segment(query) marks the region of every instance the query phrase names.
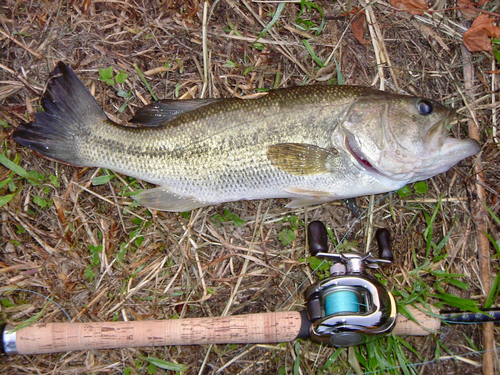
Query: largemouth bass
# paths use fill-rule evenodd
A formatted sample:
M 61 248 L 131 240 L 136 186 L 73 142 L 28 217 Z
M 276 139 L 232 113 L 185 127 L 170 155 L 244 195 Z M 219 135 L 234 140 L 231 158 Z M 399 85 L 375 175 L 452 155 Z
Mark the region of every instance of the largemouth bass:
M 154 209 L 169 211 L 187 211 L 195 208 L 232 201 L 275 198 L 293 198 L 287 207 L 297 207 L 359 196 L 393 191 L 410 182 L 427 179 L 450 168 L 463 159 L 479 152 L 479 144 L 473 139 L 458 140 L 447 136 L 447 127 L 455 115 L 454 111 L 430 100 L 409 96 L 391 94 L 364 87 L 327 85 L 296 87 L 275 90 L 257 99 L 243 100 L 237 98 L 178 101 L 160 101 L 139 110 L 134 120 L 143 123 L 142 127 L 123 126 L 110 121 L 90 93 L 69 67 L 60 62 L 51 74 L 42 102 L 46 111 L 35 114 L 35 121 L 18 127 L 14 133 L 14 140 L 49 158 L 77 166 L 102 167 L 155 184 L 160 187 L 140 192 L 135 198 L 142 205 Z

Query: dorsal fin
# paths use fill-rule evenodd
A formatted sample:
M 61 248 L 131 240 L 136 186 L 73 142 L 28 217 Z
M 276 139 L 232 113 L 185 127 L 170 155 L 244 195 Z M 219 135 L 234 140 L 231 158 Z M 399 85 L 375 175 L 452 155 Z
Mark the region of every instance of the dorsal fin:
M 130 122 L 137 123 L 147 126 L 158 126 L 167 123 L 182 113 L 194 110 L 207 105 L 208 105 L 225 99 L 199 99 L 177 100 L 164 99 L 152 103 L 138 110 Z

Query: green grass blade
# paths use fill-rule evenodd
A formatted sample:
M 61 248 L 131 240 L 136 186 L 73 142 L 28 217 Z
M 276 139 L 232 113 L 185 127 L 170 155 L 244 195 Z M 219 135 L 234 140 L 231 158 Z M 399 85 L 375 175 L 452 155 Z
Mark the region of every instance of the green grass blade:
M 462 310 L 478 313 L 482 312 L 478 307 L 478 302 L 476 301 L 466 299 L 462 298 L 456 296 L 445 292 L 441 288 L 437 288 L 439 293 L 429 295 L 438 299 L 446 303 L 447 305 L 458 308 Z
M 356 349 L 353 347 L 349 347 L 348 350 L 348 362 L 351 366 L 357 375 L 362 375 L 363 373 L 361 366 L 356 355 Z
M 307 40 L 303 38 L 302 42 L 304 45 L 306 49 L 316 63 L 321 67 L 325 67 L 324 63 L 319 59 L 313 50 L 311 46 Z
M 345 348 L 338 348 L 328 359 L 323 366 L 322 365 L 321 371 L 325 371 L 329 369 L 329 368 L 336 360 L 343 350 L 345 350 Z
M 18 192 L 14 193 L 2 196 L 1 198 L 0 196 L 0 207 L 1 207 L 10 202 L 17 193 Z
M 5 167 L 14 172 L 20 176 L 27 179 L 30 177 L 28 173 L 25 169 L 18 165 L 13 162 L 9 159 L 3 154 L 0 153 L 0 163 L 4 165 Z
M 488 295 L 488 297 L 484 304 L 484 309 L 489 309 L 497 298 L 500 293 L 499 284 L 500 286 L 500 271 L 496 276 L 493 283 L 492 283 L 490 291 Z
M 33 324 L 41 318 L 45 312 L 45 311 L 48 306 L 49 305 L 44 305 L 40 311 L 35 315 L 31 317 L 17 326 L 11 330 L 8 331 L 11 332 L 15 332 L 21 329 L 29 326 Z
M 276 11 L 272 19 L 259 35 L 256 40 L 257 41 L 267 33 L 274 25 L 278 20 L 281 15 L 282 11 L 283 11 L 285 6 L 286 6 L 286 2 L 281 2 L 276 9 Z
M 334 61 L 336 66 L 337 76 L 337 84 L 339 85 L 343 85 L 344 83 L 344 81 L 343 76 L 341 71 L 340 66 L 335 56 L 333 56 Z
M 293 367 L 293 374 L 295 375 L 299 375 L 300 373 L 300 343 L 298 342 L 296 342 L 294 346 L 296 357 Z
M 112 175 L 104 175 L 102 176 L 94 177 L 92 180 L 92 185 L 95 186 L 99 185 L 103 185 L 107 183 L 116 176 Z
M 496 215 L 495 214 L 483 201 L 483 204 L 486 209 L 490 214 L 494 220 L 495 220 L 498 225 L 500 225 L 500 218 Z
M 158 100 L 154 93 L 153 92 L 148 82 L 143 74 L 137 65 L 138 64 L 135 64 L 133 65 L 138 74 L 150 93 L 153 99 L 156 101 Z
M 492 244 L 496 251 L 497 256 L 500 260 L 500 242 L 499 240 L 495 240 L 490 234 L 486 233 L 485 234 L 488 238 Z
M 167 370 L 178 372 L 183 372 L 187 371 L 188 367 L 188 366 L 167 361 L 166 361 L 152 357 L 146 357 L 140 356 L 140 358 L 152 364 L 157 367 Z
M 0 182 L 0 189 L 4 188 L 5 186 L 10 184 L 13 183 L 12 176 L 11 178 L 12 174 L 11 173 L 11 176 Z
M 406 349 L 410 351 L 415 355 L 422 361 L 424 360 L 420 353 L 412 346 L 405 340 L 402 337 L 398 336 L 394 336 L 398 343 L 402 344 Z

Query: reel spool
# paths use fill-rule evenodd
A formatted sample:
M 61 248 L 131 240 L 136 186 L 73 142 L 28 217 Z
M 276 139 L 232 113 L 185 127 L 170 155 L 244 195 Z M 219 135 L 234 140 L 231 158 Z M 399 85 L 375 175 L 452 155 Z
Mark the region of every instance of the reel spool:
M 320 259 L 330 260 L 334 262 L 330 270 L 331 276 L 312 286 L 307 289 L 305 295 L 307 302 L 307 314 L 312 323 L 310 330 L 310 334 L 313 339 L 319 342 L 339 347 L 345 347 L 357 345 L 372 340 L 376 337 L 390 333 L 396 323 L 397 309 L 394 297 L 381 283 L 365 272 L 366 268 L 379 268 L 379 264 L 390 264 L 392 260 L 375 258 L 369 253 L 364 255 L 356 253 L 328 254 L 327 231 L 322 222 L 316 221 L 311 223 L 308 228 L 310 253 Z M 389 231 L 381 232 L 377 231 L 377 241 L 382 234 L 382 242 L 381 251 L 384 258 L 393 257 L 389 250 Z

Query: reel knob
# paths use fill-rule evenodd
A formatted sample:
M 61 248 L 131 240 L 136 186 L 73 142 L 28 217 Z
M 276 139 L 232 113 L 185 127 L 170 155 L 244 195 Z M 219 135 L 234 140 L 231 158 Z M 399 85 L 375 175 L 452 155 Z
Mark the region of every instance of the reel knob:
M 308 238 L 309 250 L 311 255 L 315 256 L 319 253 L 328 253 L 328 234 L 325 225 L 320 221 L 314 221 L 309 224 L 308 229 Z
M 375 236 L 379 250 L 379 258 L 393 262 L 394 258 L 393 253 L 392 254 L 390 243 L 390 231 L 385 228 L 380 228 L 376 230 Z

